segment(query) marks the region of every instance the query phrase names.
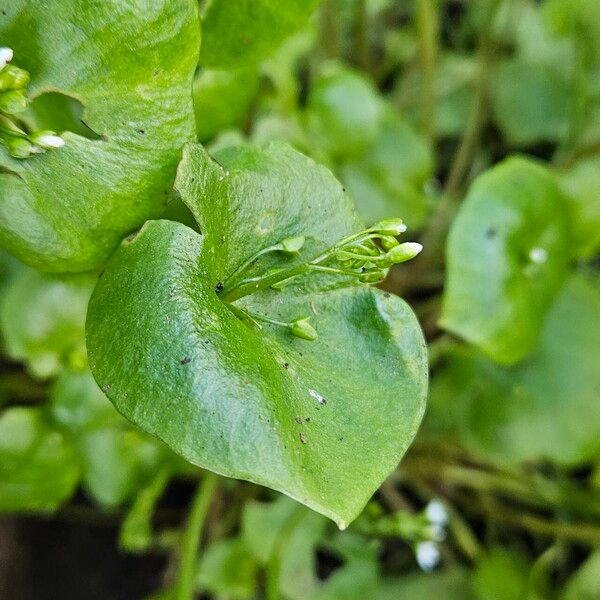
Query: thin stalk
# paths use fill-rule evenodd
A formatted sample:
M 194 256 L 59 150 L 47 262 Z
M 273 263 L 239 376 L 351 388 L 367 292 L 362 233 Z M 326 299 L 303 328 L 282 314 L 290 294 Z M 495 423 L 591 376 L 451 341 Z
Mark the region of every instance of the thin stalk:
M 367 30 L 367 11 L 366 0 L 357 0 L 355 5 L 354 26 L 355 43 L 357 64 L 366 72 L 369 73 L 371 68 L 370 54 L 369 50 Z
M 438 15 L 437 0 L 417 0 L 416 9 L 416 19 L 419 38 L 423 76 L 422 115 L 422 127 L 431 144 L 435 143 L 436 93 L 435 86 L 435 68 L 438 50 L 439 17 Z
M 304 515 L 303 506 L 298 504 L 287 519 L 277 537 L 272 549 L 267 566 L 266 600 L 280 600 L 279 588 L 281 571 L 281 561 L 282 555 L 291 536 Z
M 194 595 L 194 585 L 198 548 L 209 508 L 218 484 L 218 476 L 212 473 L 207 473 L 198 487 L 192 502 L 185 533 L 183 537 L 181 549 L 179 575 L 175 593 L 176 600 L 192 600 Z
M 320 45 L 323 56 L 327 59 L 333 59 L 338 58 L 341 52 L 341 44 L 339 28 L 340 16 L 337 8 L 337 0 L 325 0 L 321 3 L 320 12 Z

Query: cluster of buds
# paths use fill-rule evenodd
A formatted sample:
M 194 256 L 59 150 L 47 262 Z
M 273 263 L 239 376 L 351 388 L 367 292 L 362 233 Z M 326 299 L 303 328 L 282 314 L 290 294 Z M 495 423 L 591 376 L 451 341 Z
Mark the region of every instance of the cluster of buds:
M 353 527 L 361 533 L 383 537 L 399 537 L 413 548 L 416 560 L 421 569 L 425 571 L 430 571 L 438 565 L 440 560 L 440 553 L 439 544 L 445 539 L 448 520 L 448 515 L 446 507 L 441 501 L 434 499 L 428 503 L 424 510 L 417 514 L 402 509 L 392 514 L 385 514 L 377 503 L 371 503 L 355 523 Z
M 28 72 L 12 64 L 13 50 L 5 47 L 0 47 L 0 139 L 5 145 L 12 156 L 16 158 L 26 158 L 34 154 L 42 153 L 48 150 L 64 146 L 64 139 L 48 129 L 34 132 L 27 132 L 18 120 L 18 115 L 26 110 L 28 105 L 26 90 L 30 78 Z
M 272 268 L 257 276 L 247 277 L 247 272 L 265 254 L 278 253 L 288 257 L 298 258 L 306 240 L 304 236 L 288 237 L 273 245 L 262 249 L 246 260 L 223 282 L 218 283 L 216 289 L 222 300 L 229 303 L 269 287 L 278 290 L 288 285 L 299 276 L 312 272 L 344 277 L 347 281 L 357 284 L 375 284 L 384 280 L 391 266 L 408 261 L 420 253 L 422 246 L 415 242 L 400 243 L 397 238 L 408 229 L 401 219 L 385 219 L 360 232 L 350 235 L 331 246 L 315 258 L 308 262 L 298 262 L 287 268 Z M 288 323 L 273 320 L 265 316 L 250 314 L 235 307 L 234 313 L 257 324 L 261 321 L 288 328 L 293 335 L 311 341 L 317 338 L 317 333 L 305 316 Z

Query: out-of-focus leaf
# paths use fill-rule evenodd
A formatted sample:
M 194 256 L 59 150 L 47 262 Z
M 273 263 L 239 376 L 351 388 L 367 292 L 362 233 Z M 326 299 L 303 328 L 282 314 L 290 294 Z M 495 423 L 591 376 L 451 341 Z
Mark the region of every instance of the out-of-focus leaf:
M 135 552 L 141 552 L 146 550 L 150 547 L 152 540 L 152 518 L 155 506 L 167 485 L 172 471 L 168 468 L 162 468 L 150 481 L 138 491 L 137 495 L 122 524 L 119 537 L 121 547 L 128 551 Z
M 136 430 L 129 428 L 124 422 L 122 427 L 99 427 L 84 433 L 78 438 L 78 447 L 82 461 L 82 483 L 89 495 L 97 502 L 103 506 L 110 508 L 117 506 L 129 498 L 148 478 L 162 462 L 164 451 L 157 441 Z
M 99 426 L 115 425 L 122 426 L 124 420 L 116 411 L 110 402 L 98 387 L 92 376 L 90 371 L 87 369 L 82 372 L 75 372 L 68 370 L 63 371 L 56 380 L 52 388 L 50 410 L 55 421 L 65 428 L 77 434 L 87 429 Z
M 305 510 L 303 515 L 291 534 L 281 557 L 281 570 L 280 583 L 282 592 L 288 597 L 294 600 L 307 600 L 312 598 L 317 589 L 315 547 L 322 535 L 327 522 L 323 517 Z M 246 505 L 242 517 L 242 536 L 246 546 L 257 560 L 264 564 L 268 562 L 279 535 L 288 520 L 299 508 L 294 502 L 284 497 L 280 497 L 276 501 L 268 503 L 251 502 Z
M 560 182 L 568 200 L 571 213 L 571 224 L 574 241 L 576 245 L 575 249 L 580 256 L 591 257 L 600 248 L 600 156 L 593 156 L 588 158 L 584 158 L 560 173 Z
M 364 154 L 341 164 L 338 170 L 342 179 L 360 214 L 367 223 L 372 223 L 384 218 L 390 218 L 398 214 L 402 215 L 409 228 L 420 228 L 433 201 L 425 195 L 424 187 L 427 180 L 432 176 L 433 160 L 431 151 L 425 140 L 412 129 L 403 119 L 390 109 L 386 111 L 381 121 L 378 134 L 373 144 L 365 150 Z
M 530 568 L 524 556 L 509 552 L 501 548 L 494 548 L 480 559 L 473 574 L 473 587 L 478 600 L 523 600 Z
M 560 596 L 560 600 L 597 600 L 600 596 L 600 551 L 595 551 L 569 580 L 564 590 Z
M 63 366 L 71 364 L 81 367 L 85 364 L 85 341 L 84 330 L 87 305 L 96 277 L 89 274 L 57 276 L 42 274 L 30 268 L 24 268 L 11 282 L 4 295 L 0 309 L 0 320 L 8 354 L 15 359 L 25 361 L 32 374 L 38 377 L 49 377 L 58 373 Z
M 600 386 L 600 372 L 597 367 L 597 350 L 600 346 L 600 293 L 597 286 L 578 274 L 568 280 L 548 314 L 537 347 L 527 360 L 511 368 L 501 368 L 470 349 L 455 350 L 444 369 L 433 380 L 430 397 L 428 429 L 451 429 L 473 453 L 504 463 L 512 463 L 550 459 L 558 464 L 575 465 L 598 458 L 600 451 L 600 406 L 597 401 L 597 391 Z
M 573 110 L 574 95 L 572 86 L 566 81 L 552 68 L 515 60 L 509 60 L 501 63 L 492 77 L 492 95 L 495 119 L 508 142 L 515 147 L 524 147 L 540 142 L 547 141 L 558 142 L 564 139 L 569 131 Z
M 107 0 L 83 3 L 76 0 L 48 0 L 44 2 L 12 0 L 4 5 L 0 25 L 1 43 L 14 49 L 14 62 L 31 73 L 30 95 L 34 97 L 52 90 L 79 99 L 84 107 L 83 121 L 102 139 L 89 139 L 71 131 L 64 134 L 65 146 L 24 160 L 11 158 L 2 144 L 0 152 L 0 244 L 33 267 L 51 271 L 86 271 L 103 263 L 123 237 L 148 219 L 160 215 L 171 188 L 183 143 L 194 139 L 194 118 L 190 88 L 199 50 L 199 32 L 196 0 Z
M 42 409 L 36 408 L 15 407 L 7 409 L 0 417 L 0 511 L 33 510 L 50 511 L 55 509 L 73 493 L 79 477 L 79 462 L 72 446 L 62 433 L 53 426 Z
M 211 0 L 202 19 L 202 40 L 200 56 L 200 64 L 210 68 L 235 68 L 250 63 L 256 63 L 270 54 L 288 37 L 304 25 L 317 4 L 317 0 L 287 0 L 283 2 L 276 0 L 238 0 L 233 4 L 225 0 Z
M 241 126 L 259 86 L 259 71 L 255 68 L 222 71 L 218 70 L 201 70 L 194 80 L 193 88 L 194 108 L 199 140 L 203 142 L 209 140 L 222 130 Z
M 408 574 L 398 578 L 384 578 L 380 583 L 373 597 L 374 600 L 423 600 L 427 598 L 437 598 L 445 600 L 476 600 L 476 596 L 472 593 L 468 573 L 464 570 L 456 568 L 441 572 Z
M 197 588 L 215 594 L 219 597 L 227 598 L 233 600 L 244 600 L 254 597 L 257 584 L 258 562 L 249 552 L 241 539 L 222 539 L 214 542 L 208 547 L 201 557 L 195 582 Z
M 441 321 L 443 327 L 479 347 L 498 363 L 511 364 L 525 357 L 536 344 L 546 313 L 563 281 L 572 252 L 568 230 L 568 217 L 566 203 L 554 178 L 543 166 L 523 158 L 510 158 L 477 178 L 451 227 L 447 248 L 448 276 Z
M 378 133 L 384 108 L 383 102 L 372 83 L 358 73 L 332 64 L 321 75 L 311 88 L 307 102 L 306 115 L 307 129 L 316 150 L 323 153 L 325 157 L 333 160 L 354 155 L 363 151 L 375 141 Z

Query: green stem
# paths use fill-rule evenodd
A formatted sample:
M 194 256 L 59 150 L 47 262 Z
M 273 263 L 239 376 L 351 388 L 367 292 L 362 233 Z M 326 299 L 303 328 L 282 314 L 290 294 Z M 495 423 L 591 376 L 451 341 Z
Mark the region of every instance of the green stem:
M 324 57 L 327 59 L 334 59 L 339 57 L 340 53 L 340 38 L 339 27 L 340 17 L 337 5 L 337 0 L 325 0 L 321 3 L 320 12 L 320 43 Z
M 417 0 L 417 8 L 416 18 L 419 37 L 424 83 L 423 81 L 422 116 L 422 128 L 432 144 L 435 144 L 435 105 L 436 101 L 435 86 L 435 66 L 438 48 L 438 23 L 437 0 Z
M 269 557 L 267 567 L 266 600 L 280 600 L 279 590 L 281 570 L 281 559 L 287 544 L 292 534 L 304 515 L 304 510 L 302 505 L 298 504 L 285 522 L 276 539 Z
M 179 576 L 175 593 L 176 600 L 192 600 L 194 595 L 194 579 L 196 571 L 197 553 L 207 514 L 218 484 L 218 476 L 212 473 L 207 473 L 198 487 L 193 500 L 181 548 Z
M 355 6 L 354 30 L 356 45 L 355 43 L 357 63 L 366 73 L 370 72 L 371 65 L 367 31 L 367 11 L 366 0 L 357 0 Z

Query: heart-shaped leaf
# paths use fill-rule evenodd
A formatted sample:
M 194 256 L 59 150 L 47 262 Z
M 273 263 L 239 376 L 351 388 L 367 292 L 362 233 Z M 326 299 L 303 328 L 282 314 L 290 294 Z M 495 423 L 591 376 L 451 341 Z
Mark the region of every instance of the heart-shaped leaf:
M 566 203 L 554 179 L 544 167 L 532 161 L 521 158 L 510 158 L 482 175 L 475 181 L 450 231 L 447 248 L 448 278 L 441 322 L 442 326 L 478 346 L 498 363 L 511 364 L 523 358 L 535 346 L 546 313 L 563 281 L 572 252 L 570 247 Z
M 14 48 L 14 63 L 31 72 L 30 95 L 33 99 L 47 92 L 59 92 L 77 99 L 84 105 L 83 121 L 102 138 L 95 141 L 70 132 L 64 134 L 65 146 L 22 160 L 10 158 L 3 145 L 0 149 L 0 244 L 29 264 L 44 270 L 61 271 L 89 270 L 105 260 L 125 234 L 140 226 L 146 219 L 159 216 L 169 195 L 183 143 L 194 138 L 195 128 L 190 86 L 197 61 L 199 38 L 196 0 L 159 0 L 141 3 L 136 0 L 109 0 L 84 4 L 75 0 L 51 0 L 47 2 L 11 0 L 0 14 L 0 36 L 3 45 Z
M 89 359 L 95 378 L 121 413 L 144 429 L 156 435 L 191 462 L 224 475 L 245 479 L 280 490 L 345 526 L 354 518 L 403 454 L 414 435 L 422 417 L 427 383 L 426 351 L 421 331 L 411 309 L 400 299 L 360 283 L 349 286 L 346 278 L 327 274 L 301 277 L 279 291 L 266 289 L 244 297 L 234 306 L 222 284 L 258 251 L 286 239 L 305 238 L 301 259 L 275 252 L 255 261 L 246 274 L 253 276 L 266 267 L 312 259 L 328 247 L 361 228 L 340 185 L 327 170 L 283 144 L 271 144 L 265 151 L 249 146 L 219 153 L 217 165 L 199 145 L 186 149 L 176 185 L 204 231 L 202 236 L 181 224 L 165 221 L 149 221 L 134 239 L 125 241 L 110 261 L 90 301 L 87 326 Z M 243 309 L 284 322 L 310 315 L 319 336 L 313 342 L 293 336 L 289 327 L 267 324 L 258 329 L 250 320 L 237 318 Z

